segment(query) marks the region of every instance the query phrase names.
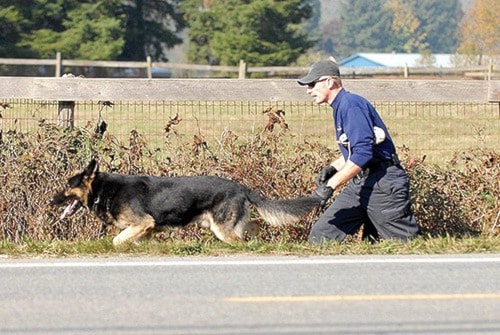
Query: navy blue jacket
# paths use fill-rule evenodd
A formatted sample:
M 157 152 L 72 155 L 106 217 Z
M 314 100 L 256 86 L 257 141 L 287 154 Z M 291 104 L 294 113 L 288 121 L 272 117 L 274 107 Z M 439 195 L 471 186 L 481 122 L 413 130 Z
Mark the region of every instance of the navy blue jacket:
M 338 143 L 340 138 L 344 133 L 347 137 L 349 142 L 349 148 L 339 143 L 340 150 L 346 161 L 350 160 L 357 165 L 364 168 L 379 161 L 389 161 L 394 153 L 396 152 L 394 144 L 384 123 L 376 110 L 370 102 L 361 96 L 351 93 L 342 88 L 337 95 L 331 105 L 333 109 L 333 115 L 336 131 L 336 138 Z M 375 146 L 375 144 L 374 125 L 384 130 L 386 134 L 385 141 Z

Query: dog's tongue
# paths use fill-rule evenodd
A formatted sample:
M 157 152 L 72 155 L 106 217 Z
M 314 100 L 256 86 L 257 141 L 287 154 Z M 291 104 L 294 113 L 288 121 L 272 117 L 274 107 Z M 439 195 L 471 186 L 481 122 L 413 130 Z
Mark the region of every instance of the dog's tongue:
M 68 206 L 67 206 L 63 212 L 60 217 L 61 220 L 65 218 L 67 216 L 69 216 L 73 214 L 76 208 L 78 208 L 78 200 L 72 200 Z

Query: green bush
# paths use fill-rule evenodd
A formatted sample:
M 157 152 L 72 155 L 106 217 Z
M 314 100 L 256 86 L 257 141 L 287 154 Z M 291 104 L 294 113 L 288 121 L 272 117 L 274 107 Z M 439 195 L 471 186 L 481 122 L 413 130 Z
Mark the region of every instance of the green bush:
M 102 233 L 100 224 L 95 217 L 84 210 L 69 218 L 60 221 L 61 208 L 51 207 L 48 203 L 49 198 L 66 183 L 67 177 L 85 166 L 93 155 L 99 155 L 102 171 L 131 174 L 144 174 L 168 176 L 217 174 L 242 183 L 270 198 L 290 198 L 312 193 L 316 173 L 338 154 L 315 141 L 305 140 L 298 146 L 291 144 L 289 131 L 266 126 L 262 131 L 247 138 L 239 138 L 237 134 L 227 131 L 212 143 L 208 143 L 201 134 L 195 135 L 191 143 L 182 142 L 171 126 L 166 129 L 165 145 L 161 148 L 151 148 L 138 131 L 131 131 L 128 143 L 122 143 L 112 136 L 99 134 L 91 126 L 65 131 L 41 121 L 36 132 L 24 133 L 10 131 L 0 135 L 0 230 L 2 239 L 9 242 L 65 240 L 90 240 L 98 238 Z M 416 216 L 425 234 L 433 236 L 446 235 L 460 236 L 477 234 L 498 236 L 500 161 L 497 153 L 480 151 L 458 154 L 448 169 L 428 165 L 412 156 L 409 150 L 403 147 L 403 160 L 411 179 L 411 190 Z M 291 242 L 306 242 L 309 229 L 321 213 L 314 211 L 292 226 L 277 228 L 263 224 L 260 238 L 264 241 Z M 174 230 L 156 235 L 156 239 L 194 240 L 214 238 L 211 233 L 193 226 L 183 230 Z

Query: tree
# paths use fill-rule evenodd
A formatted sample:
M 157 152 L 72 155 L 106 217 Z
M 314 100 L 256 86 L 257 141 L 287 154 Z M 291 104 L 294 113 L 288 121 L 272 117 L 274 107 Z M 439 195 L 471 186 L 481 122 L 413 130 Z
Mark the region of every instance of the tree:
M 126 35 L 123 50 L 119 58 L 129 60 L 144 60 L 146 56 L 150 56 L 157 61 L 164 61 L 168 60 L 165 54 L 165 50 L 183 42 L 177 35 L 185 26 L 183 14 L 179 8 L 180 0 L 136 0 L 134 1 L 122 1 L 120 12 L 124 13 Z
M 58 50 L 67 58 L 102 60 L 120 59 L 125 60 L 143 60 L 150 54 L 154 60 L 166 60 L 165 53 L 166 49 L 182 42 L 175 34 L 185 25 L 178 4 L 180 0 L 99 0 L 95 1 L 59 0 L 0 0 L 0 28 L 0 36 L 1 40 L 0 53 L 8 53 L 12 56 L 29 54 L 35 57 L 53 57 Z
M 420 22 L 420 29 L 425 35 L 425 41 L 429 50 L 435 53 L 454 53 L 458 45 L 458 28 L 463 15 L 461 4 L 458 0 L 450 0 L 428 1 L 422 0 L 418 1 L 412 0 L 405 0 L 410 4 L 413 11 Z
M 40 18 L 34 15 L 37 5 L 36 1 L 28 0 L 0 0 L 0 56 L 5 57 L 37 57 L 37 52 L 28 45 L 23 42 L 26 37 L 30 35 L 36 24 L 52 20 L 52 13 L 48 8 L 45 12 L 45 16 Z
M 392 47 L 391 43 L 392 39 L 390 25 L 391 24 L 389 12 L 383 5 L 385 0 L 360 0 L 352 1 L 344 0 L 341 4 L 340 20 L 341 24 L 337 39 L 334 42 L 334 49 L 339 52 L 339 56 L 344 57 L 357 52 L 376 52 L 391 51 Z
M 460 20 L 463 14 L 458 0 L 442 0 L 438 1 L 422 0 L 360 0 L 352 1 L 344 0 L 341 4 L 340 30 L 334 43 L 334 47 L 343 57 L 358 52 L 386 52 L 390 51 L 403 52 L 435 53 L 442 52 L 454 52 L 458 43 L 456 31 Z
M 478 0 L 474 0 L 470 9 L 466 14 L 460 26 L 460 41 L 459 52 L 464 54 L 473 55 L 479 55 L 478 64 L 481 64 L 483 55 L 487 55 L 491 57 L 500 53 L 500 26 L 498 23 L 498 14 L 500 11 L 500 1 Z
M 114 59 L 120 54 L 124 44 L 124 39 L 125 31 L 122 25 L 120 16 L 115 16 L 115 8 L 112 1 L 104 1 L 106 0 L 93 3 L 83 3 L 72 8 L 67 11 L 67 15 L 62 19 L 62 30 L 58 31 L 48 28 L 43 28 L 36 30 L 26 43 L 33 48 L 37 50 L 41 57 L 50 57 L 54 55 L 56 51 L 60 51 L 67 58 L 98 60 Z
M 189 45 L 188 58 L 191 62 L 209 64 L 237 65 L 241 59 L 252 65 L 286 65 L 294 61 L 314 44 L 302 29 L 302 21 L 311 17 L 312 13 L 308 0 L 192 0 L 187 0 L 182 4 L 186 20 L 189 24 Z
M 188 35 L 189 43 L 187 59 L 191 62 L 201 64 L 209 64 L 213 65 L 218 63 L 211 49 L 211 41 L 213 33 L 218 29 L 222 29 L 216 26 L 218 21 L 214 10 L 209 10 L 212 1 L 186 0 L 181 6 L 184 12 L 184 17 L 189 26 Z
M 22 53 L 17 49 L 16 44 L 20 39 L 21 33 L 22 33 L 21 28 L 22 24 L 20 24 L 22 19 L 19 11 L 14 5 L 4 6 L 1 0 L 0 5 L 0 57 L 13 57 L 22 55 Z
M 427 34 L 422 30 L 420 21 L 416 16 L 411 4 L 407 1 L 397 0 L 389 0 L 387 3 L 387 7 L 392 11 L 393 15 L 392 24 L 391 26 L 396 44 L 403 50 L 396 50 L 399 51 L 404 51 L 407 53 L 422 52 L 428 49 L 429 45 L 426 41 Z

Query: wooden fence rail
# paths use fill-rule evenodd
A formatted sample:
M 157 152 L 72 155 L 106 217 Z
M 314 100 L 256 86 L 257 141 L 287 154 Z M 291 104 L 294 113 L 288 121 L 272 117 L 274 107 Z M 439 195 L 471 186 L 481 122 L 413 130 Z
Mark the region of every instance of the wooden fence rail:
M 0 58 L 0 65 L 35 66 L 55 66 L 54 77 L 61 77 L 64 67 L 87 67 L 133 69 L 144 69 L 145 77 L 149 79 L 153 78 L 153 73 L 152 69 L 157 68 L 161 69 L 185 71 L 213 73 L 226 73 L 233 77 L 240 79 L 244 79 L 254 73 L 258 73 L 262 76 L 290 77 L 291 76 L 298 77 L 307 73 L 308 67 L 276 66 L 249 66 L 241 59 L 239 66 L 227 66 L 156 62 L 151 61 L 150 56 L 144 61 L 107 61 L 73 60 L 63 58 L 58 52 L 55 59 L 31 59 L 9 58 Z M 411 76 L 430 76 L 437 77 L 454 76 L 467 77 L 479 79 L 490 79 L 497 76 L 499 71 L 491 65 L 479 66 L 448 68 L 438 68 L 434 67 L 422 68 L 353 68 L 341 67 L 341 72 L 344 77 L 355 78 L 366 77 L 395 76 L 403 78 L 408 78 Z
M 77 78 L 0 77 L 0 98 L 46 100 L 80 101 L 121 100 L 152 101 L 150 100 L 205 101 L 223 100 L 228 101 L 311 101 L 304 88 L 297 84 L 296 80 L 288 79 L 248 79 L 244 80 L 230 79 L 107 79 Z M 444 80 L 352 80 L 348 79 L 343 81 L 346 89 L 360 94 L 372 101 L 413 102 L 450 102 L 479 103 L 500 101 L 500 81 Z

